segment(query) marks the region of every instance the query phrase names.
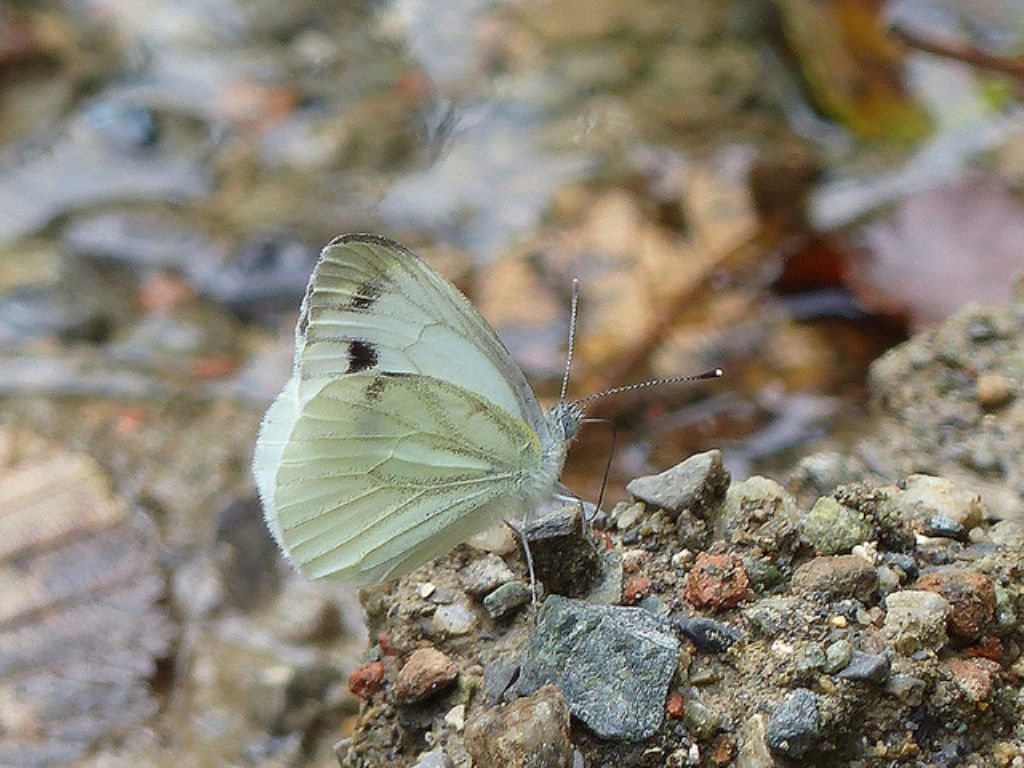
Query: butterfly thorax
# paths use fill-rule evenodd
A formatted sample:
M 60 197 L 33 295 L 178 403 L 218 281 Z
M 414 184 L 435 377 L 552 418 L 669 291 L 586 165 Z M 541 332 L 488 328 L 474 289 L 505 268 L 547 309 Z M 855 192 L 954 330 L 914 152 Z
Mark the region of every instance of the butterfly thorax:
M 526 478 L 522 489 L 527 498 L 537 504 L 545 503 L 550 500 L 553 490 L 557 486 L 561 472 L 566 460 L 568 448 L 577 433 L 583 414 L 581 409 L 573 403 L 560 402 L 545 413 L 544 418 L 548 433 L 541 438 L 541 450 L 538 470 Z

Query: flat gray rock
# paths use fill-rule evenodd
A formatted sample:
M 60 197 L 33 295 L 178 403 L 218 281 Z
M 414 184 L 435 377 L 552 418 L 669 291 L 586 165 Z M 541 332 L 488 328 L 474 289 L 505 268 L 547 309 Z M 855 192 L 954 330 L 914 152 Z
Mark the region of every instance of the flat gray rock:
M 684 510 L 689 510 L 700 517 L 705 517 L 708 509 L 721 501 L 730 483 L 730 475 L 723 465 L 720 452 L 716 449 L 692 456 L 681 463 L 659 474 L 636 478 L 627 484 L 627 491 L 635 498 L 649 505 L 661 508 L 671 515 L 678 515 Z
M 517 691 L 524 695 L 532 693 L 547 683 L 553 683 L 563 692 L 572 714 L 602 738 L 635 741 L 650 737 L 662 724 L 668 687 L 678 663 L 680 647 L 668 621 L 638 608 L 595 605 L 552 594 L 544 603 L 524 655 Z

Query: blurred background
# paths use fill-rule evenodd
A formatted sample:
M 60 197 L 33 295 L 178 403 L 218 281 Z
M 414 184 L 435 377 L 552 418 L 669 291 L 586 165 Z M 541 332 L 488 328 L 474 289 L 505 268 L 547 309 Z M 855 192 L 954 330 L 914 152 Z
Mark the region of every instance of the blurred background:
M 344 682 L 365 642 L 352 594 L 291 576 L 266 535 L 248 469 L 259 419 L 289 373 L 297 305 L 320 246 L 341 231 L 380 232 L 404 242 L 463 289 L 502 336 L 543 400 L 556 397 L 564 359 L 570 280 L 583 284 L 572 396 L 647 378 L 725 368 L 727 378 L 697 385 L 668 386 L 601 401 L 593 410 L 619 424 L 608 498 L 622 499 L 626 480 L 668 467 L 696 451 L 720 446 L 735 477 L 782 473 L 821 439 L 854 441 L 866 412 L 866 367 L 885 350 L 971 301 L 1003 302 L 1024 254 L 1024 7 L 1016 0 L 351 0 L 220 0 L 8 2 L 0 16 L 0 765 L 324 765 L 356 708 Z M 592 429 L 575 446 L 564 478 L 586 498 L 595 499 L 610 447 L 607 430 Z

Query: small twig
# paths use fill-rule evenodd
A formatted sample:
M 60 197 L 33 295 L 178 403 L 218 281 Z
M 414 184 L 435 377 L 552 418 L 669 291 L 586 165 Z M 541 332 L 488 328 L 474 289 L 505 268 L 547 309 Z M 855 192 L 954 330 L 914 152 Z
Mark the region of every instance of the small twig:
M 1005 74 L 1024 81 L 1024 56 L 1002 57 L 989 53 L 967 43 L 950 40 L 939 40 L 926 37 L 901 25 L 894 25 L 891 29 L 892 35 L 903 44 L 914 49 L 963 62 L 972 66 Z

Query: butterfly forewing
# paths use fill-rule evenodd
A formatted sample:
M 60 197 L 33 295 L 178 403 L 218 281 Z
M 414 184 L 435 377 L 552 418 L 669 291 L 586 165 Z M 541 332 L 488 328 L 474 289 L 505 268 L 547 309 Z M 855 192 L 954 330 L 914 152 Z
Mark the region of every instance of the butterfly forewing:
M 527 501 L 518 492 L 522 479 L 537 473 L 541 460 L 541 444 L 535 431 L 517 416 L 458 384 L 428 376 L 386 373 L 361 372 L 328 380 L 303 404 L 280 451 L 268 448 L 263 460 L 277 456 L 278 468 L 272 490 L 274 523 L 283 546 L 301 571 L 312 577 L 329 577 L 360 584 L 400 574 L 447 550 L 505 514 L 519 514 Z M 264 434 L 276 438 L 275 429 L 265 427 Z
M 345 235 L 325 247 L 306 293 L 297 333 L 296 366 L 301 378 L 300 400 L 307 399 L 307 381 L 367 371 L 415 373 L 448 381 L 480 395 L 523 420 L 544 440 L 548 425 L 525 379 L 500 340 L 474 307 L 448 282 L 401 245 L 375 235 Z

